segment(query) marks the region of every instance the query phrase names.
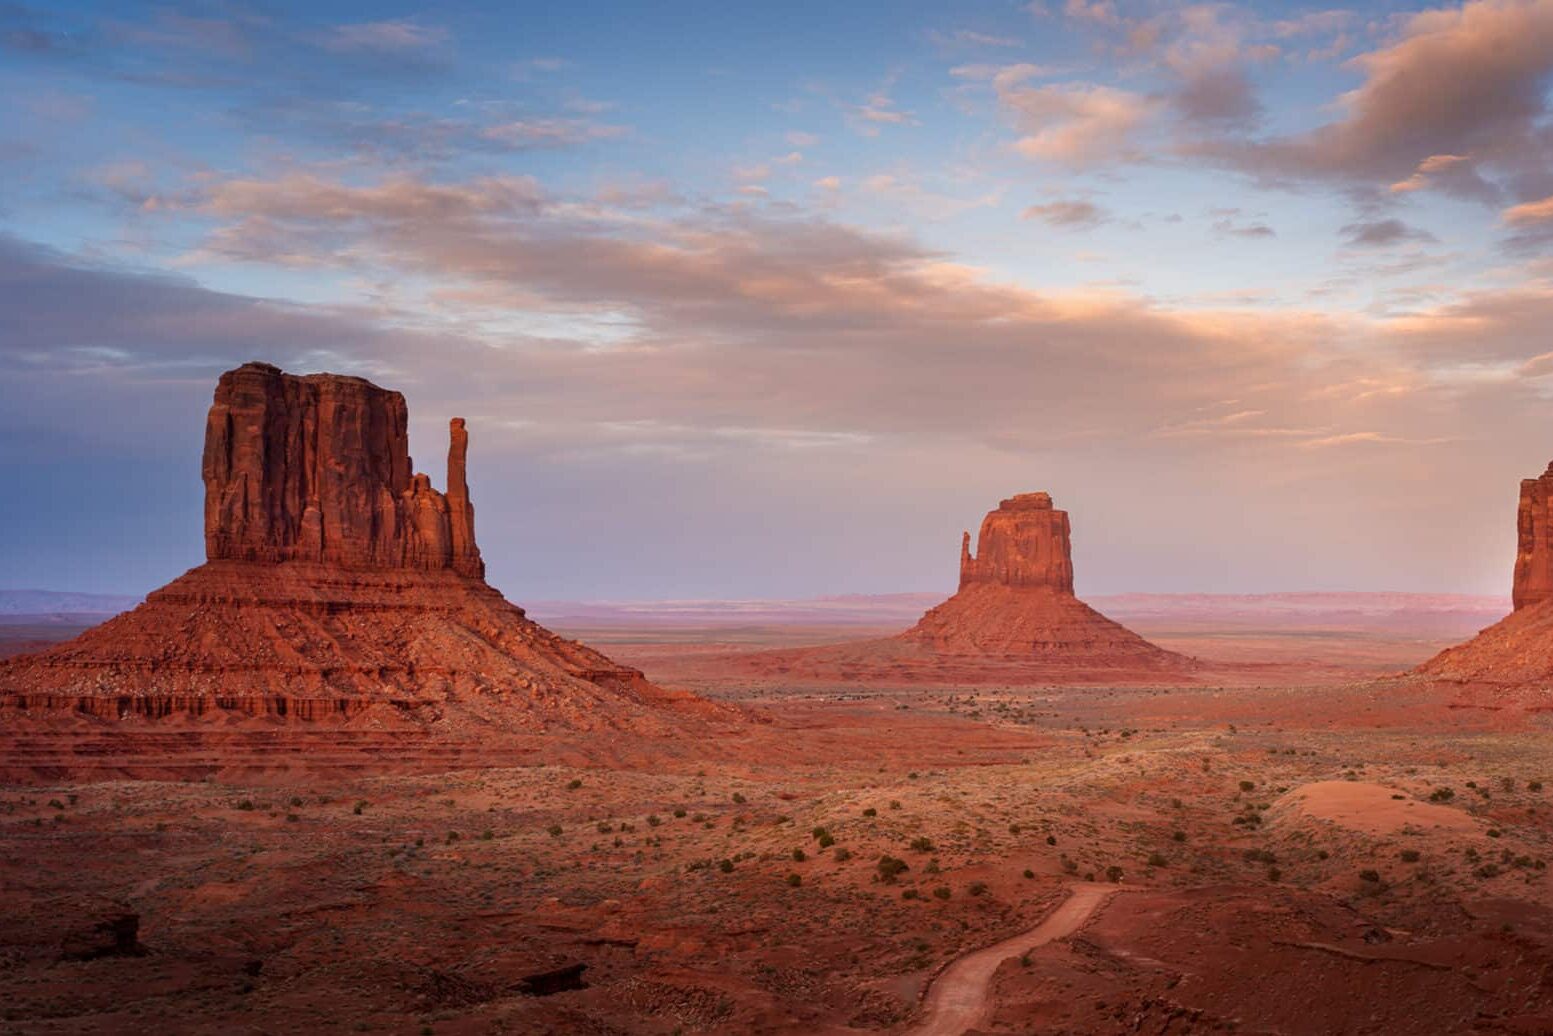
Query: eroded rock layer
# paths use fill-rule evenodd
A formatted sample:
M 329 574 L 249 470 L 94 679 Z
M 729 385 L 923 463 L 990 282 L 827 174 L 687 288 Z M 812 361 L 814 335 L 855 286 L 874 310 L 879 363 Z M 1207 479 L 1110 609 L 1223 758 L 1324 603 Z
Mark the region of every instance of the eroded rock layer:
M 221 377 L 207 422 L 204 462 L 207 562 L 148 596 L 142 605 L 49 650 L 0 662 L 0 705 L 35 713 L 69 712 L 111 720 L 223 715 L 340 722 L 435 722 L 445 730 L 472 725 L 520 730 L 549 728 L 667 730 L 686 718 L 733 715 L 690 695 L 665 691 L 598 652 L 540 627 L 484 581 L 466 475 L 468 434 L 462 419 L 452 420 L 446 495 L 433 489 L 427 476 L 411 472 L 403 397 L 358 378 L 329 375 L 292 376 L 266 364 L 248 364 Z

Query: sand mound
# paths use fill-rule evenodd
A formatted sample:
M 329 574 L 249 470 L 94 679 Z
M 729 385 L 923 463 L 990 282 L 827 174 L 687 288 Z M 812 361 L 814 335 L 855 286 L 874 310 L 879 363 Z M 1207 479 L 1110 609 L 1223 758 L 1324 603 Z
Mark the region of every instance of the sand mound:
M 1396 834 L 1408 828 L 1465 833 L 1475 833 L 1479 822 L 1461 810 L 1420 801 L 1397 789 L 1377 784 L 1351 781 L 1322 781 L 1302 785 L 1281 796 L 1269 808 L 1269 820 L 1277 825 L 1317 821 L 1376 836 Z

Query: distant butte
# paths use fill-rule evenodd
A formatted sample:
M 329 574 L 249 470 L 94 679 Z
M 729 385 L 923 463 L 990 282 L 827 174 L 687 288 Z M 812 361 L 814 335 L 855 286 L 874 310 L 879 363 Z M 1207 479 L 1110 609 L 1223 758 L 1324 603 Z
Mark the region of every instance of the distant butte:
M 452 419 L 445 494 L 432 488 L 428 476 L 412 472 L 404 396 L 362 379 L 329 374 L 294 376 L 266 363 L 250 363 L 221 375 L 207 419 L 203 459 L 206 562 L 148 596 L 144 604 L 49 650 L 0 663 L 0 705 L 35 715 L 79 713 L 110 720 L 222 714 L 292 720 L 409 721 L 486 730 L 607 729 L 670 732 L 685 718 L 722 715 L 726 711 L 687 694 L 665 691 L 634 670 L 539 626 L 485 582 L 466 476 L 469 436 L 462 419 Z
M 892 637 L 811 648 L 748 654 L 736 660 L 737 667 L 771 676 L 819 681 L 910 682 L 1190 682 L 1199 664 L 1194 659 L 1160 648 L 1083 603 L 1074 595 L 1070 519 L 1065 511 L 1055 509 L 1048 493 L 1038 492 L 1009 497 L 983 519 L 972 555 L 969 531 L 962 535 L 958 592 L 929 611 L 909 630 Z
M 1106 668 L 1183 668 L 1190 660 L 1152 644 L 1089 607 L 1074 595 L 1070 524 L 1067 512 L 1055 509 L 1048 493 L 1036 492 L 1007 498 L 981 522 L 975 555 L 970 554 L 970 532 L 962 537 L 959 591 L 927 614 L 900 637 L 946 655 L 980 655 L 1069 666 L 1097 665 Z
M 1413 670 L 1411 675 L 1463 685 L 1455 705 L 1495 709 L 1514 704 L 1544 711 L 1553 709 L 1553 595 L 1553 463 L 1540 477 L 1522 480 L 1517 515 L 1518 545 L 1512 580 L 1513 612 L 1466 642 L 1446 649 Z

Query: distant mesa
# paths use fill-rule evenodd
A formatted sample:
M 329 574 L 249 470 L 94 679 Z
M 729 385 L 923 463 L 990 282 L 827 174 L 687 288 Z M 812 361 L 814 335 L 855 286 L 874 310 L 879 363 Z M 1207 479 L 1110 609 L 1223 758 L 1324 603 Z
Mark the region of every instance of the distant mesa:
M 265 363 L 250 363 L 221 375 L 207 419 L 203 460 L 207 562 L 149 595 L 142 605 L 49 650 L 0 662 L 0 704 L 32 713 L 68 711 L 112 719 L 217 713 L 297 719 L 435 721 L 440 728 L 539 730 L 548 728 L 670 730 L 685 716 L 721 715 L 720 709 L 695 697 L 658 688 L 636 671 L 534 623 L 486 583 L 466 476 L 469 436 L 462 418 L 451 422 L 445 493 L 412 469 L 404 396 L 362 379 L 331 374 L 291 375 Z
M 1522 480 L 1517 517 L 1518 545 L 1512 580 L 1512 613 L 1466 642 L 1443 651 L 1412 671 L 1416 675 L 1465 685 L 1456 705 L 1496 707 L 1518 704 L 1540 709 L 1553 709 L 1553 463 L 1540 477 Z

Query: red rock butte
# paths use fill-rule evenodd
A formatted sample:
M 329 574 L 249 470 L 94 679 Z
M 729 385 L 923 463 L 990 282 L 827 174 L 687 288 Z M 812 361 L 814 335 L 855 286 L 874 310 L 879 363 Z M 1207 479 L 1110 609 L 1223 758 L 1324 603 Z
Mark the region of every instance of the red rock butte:
M 1125 669 L 1184 668 L 1191 660 L 1156 646 L 1080 601 L 1074 594 L 1070 523 L 1066 512 L 1055 509 L 1047 492 L 1020 494 L 1004 500 L 982 520 L 975 555 L 971 555 L 969 531 L 962 536 L 959 592 L 929 611 L 900 637 L 946 655 L 981 655 L 1055 663 L 1064 667 L 1092 665 Z
M 485 582 L 466 477 L 469 437 L 462 418 L 452 419 L 445 494 L 412 469 L 404 396 L 359 378 L 325 374 L 294 376 L 267 364 L 250 363 L 221 376 L 207 420 L 203 460 L 207 562 L 148 595 L 144 604 L 49 650 L 0 663 L 0 705 L 34 714 L 73 712 L 109 719 L 221 713 L 306 720 L 413 719 L 443 728 L 672 730 L 683 717 L 722 714 L 720 709 L 693 696 L 657 688 L 638 671 L 541 627 Z
M 924 614 L 913 628 L 891 637 L 815 647 L 751 653 L 728 660 L 729 666 L 764 677 L 815 682 L 1005 683 L 1194 682 L 1200 665 L 1195 659 L 1160 648 L 1093 609 L 1074 595 L 1070 524 L 1067 513 L 1054 508 L 1049 494 L 1040 491 L 1007 498 L 983 519 L 973 556 L 968 531 L 961 538 L 959 591 Z
M 1512 580 L 1513 613 L 1466 642 L 1446 649 L 1412 671 L 1414 675 L 1465 685 L 1457 705 L 1496 708 L 1516 703 L 1542 709 L 1553 709 L 1553 608 L 1553 463 L 1540 477 L 1522 480 L 1517 515 L 1518 545 Z

